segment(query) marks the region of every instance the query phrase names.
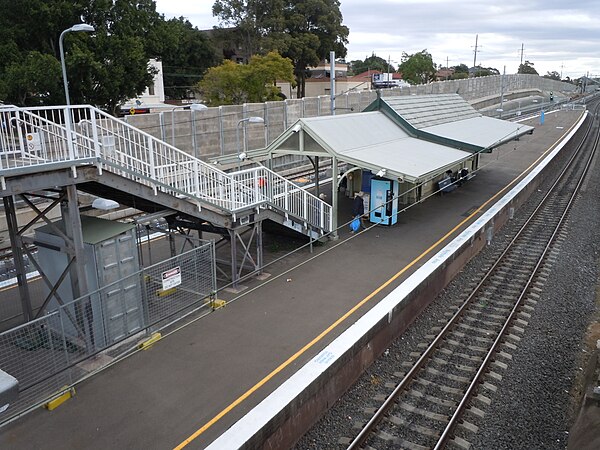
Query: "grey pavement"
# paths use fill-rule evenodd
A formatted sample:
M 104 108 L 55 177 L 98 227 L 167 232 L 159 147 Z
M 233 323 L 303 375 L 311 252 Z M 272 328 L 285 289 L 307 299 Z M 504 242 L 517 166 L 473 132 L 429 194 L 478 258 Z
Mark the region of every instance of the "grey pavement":
M 39 409 L 0 429 L 0 448 L 23 449 L 107 449 L 164 449 L 177 447 L 195 432 L 198 436 L 185 448 L 203 448 L 264 398 L 300 367 L 316 354 L 478 216 L 470 214 L 508 185 L 545 152 L 580 117 L 580 112 L 560 112 L 546 115 L 544 126 L 535 118 L 526 123 L 536 126 L 534 134 L 483 155 L 476 177 L 450 194 L 432 197 L 403 213 L 394 227 L 376 226 L 361 234 L 350 235 L 346 226 L 341 231 L 339 240 L 316 247 L 313 254 L 304 249 L 266 269 L 272 275 L 265 282 L 254 279 L 244 283 L 248 288 L 240 294 L 220 293 L 219 298 L 235 301 L 165 337 L 148 350 L 139 352 L 77 386 L 77 395 L 52 412 Z M 395 275 L 394 280 L 335 326 L 331 326 Z M 344 198 L 340 203 L 340 218 L 350 218 L 351 200 Z

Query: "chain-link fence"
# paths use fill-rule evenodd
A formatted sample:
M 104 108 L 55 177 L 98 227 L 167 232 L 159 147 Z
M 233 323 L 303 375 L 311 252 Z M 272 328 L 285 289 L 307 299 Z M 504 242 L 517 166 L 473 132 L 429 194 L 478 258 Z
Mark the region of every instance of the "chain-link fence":
M 208 305 L 207 301 L 216 290 L 215 248 L 212 242 L 194 240 L 192 249 L 138 271 L 85 296 L 63 305 L 36 320 L 17 327 L 0 334 L 0 368 L 19 380 L 20 399 L 0 415 L 0 423 L 47 399 L 58 391 L 63 390 L 98 368 L 106 365 L 129 350 L 150 333 L 159 330 L 190 312 Z

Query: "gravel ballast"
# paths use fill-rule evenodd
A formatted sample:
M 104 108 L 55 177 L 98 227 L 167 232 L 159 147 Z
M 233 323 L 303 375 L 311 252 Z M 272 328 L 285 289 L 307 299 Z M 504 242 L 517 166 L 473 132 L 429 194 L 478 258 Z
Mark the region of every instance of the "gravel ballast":
M 598 256 L 600 252 L 600 212 L 597 205 L 600 194 L 600 172 L 596 164 L 592 169 L 570 214 L 555 261 L 549 265 L 549 275 L 516 350 L 502 349 L 512 355 L 507 368 L 501 372 L 502 381 L 493 383 L 499 388 L 495 394 L 486 393 L 493 402 L 485 408 L 485 417 L 477 422 L 480 432 L 468 436 L 473 449 L 566 449 L 570 429 L 576 416 L 582 388 L 583 369 L 592 349 L 586 348 L 584 338 L 587 327 L 596 319 L 596 292 L 598 276 Z M 422 352 L 417 346 L 443 320 L 448 304 L 457 304 L 465 287 L 477 278 L 483 264 L 487 264 L 506 246 L 510 229 L 516 229 L 520 224 L 523 212 L 539 202 L 539 190 L 515 215 L 514 219 L 498 232 L 491 244 L 469 263 L 407 331 L 401 338 L 394 342 L 381 358 L 374 363 L 348 392 L 296 445 L 295 449 L 339 449 L 346 447 L 338 442 L 341 437 L 354 437 L 358 431 L 352 427 L 364 408 L 371 406 L 381 380 L 392 374 L 403 370 L 400 365 L 404 361 L 413 361 L 409 352 Z

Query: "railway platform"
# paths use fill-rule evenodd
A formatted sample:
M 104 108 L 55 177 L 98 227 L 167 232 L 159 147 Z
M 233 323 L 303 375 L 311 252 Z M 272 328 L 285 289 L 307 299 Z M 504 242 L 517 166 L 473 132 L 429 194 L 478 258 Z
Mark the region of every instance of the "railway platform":
M 147 350 L 137 352 L 77 386 L 77 395 L 52 412 L 39 408 L 0 429 L 0 447 L 16 449 L 49 448 L 73 449 L 128 448 L 134 449 L 205 448 L 265 398 L 446 244 L 474 221 L 524 173 L 530 169 L 568 133 L 581 116 L 581 110 L 546 113 L 543 125 L 534 117 L 525 123 L 536 127 L 534 133 L 481 156 L 480 169 L 474 178 L 449 194 L 431 197 L 402 213 L 394 227 L 374 226 L 361 233 L 351 235 L 347 225 L 341 229 L 338 240 L 314 247 L 312 254 L 306 247 L 266 268 L 269 278 L 244 281 L 245 289 L 238 293 L 220 292 L 218 298 L 227 301 L 226 306 L 176 329 Z M 339 205 L 339 218 L 351 218 L 351 199 L 343 198 Z

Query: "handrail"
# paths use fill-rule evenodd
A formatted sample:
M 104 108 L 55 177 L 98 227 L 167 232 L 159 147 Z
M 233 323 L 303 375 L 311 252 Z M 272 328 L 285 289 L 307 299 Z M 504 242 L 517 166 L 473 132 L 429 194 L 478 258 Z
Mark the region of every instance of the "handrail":
M 305 223 L 305 227 L 316 229 L 326 232 L 331 231 L 332 217 L 330 205 L 263 166 L 259 168 L 227 173 L 127 123 L 89 105 L 79 105 L 68 107 L 41 107 L 27 108 L 7 107 L 0 109 L 0 119 L 17 117 L 18 126 L 0 130 L 0 148 L 6 146 L 16 150 L 12 159 L 8 159 L 8 152 L 0 152 L 0 178 L 2 170 L 11 167 L 33 166 L 58 161 L 76 164 L 78 160 L 85 159 L 87 163 L 93 157 L 100 170 L 107 170 L 127 178 L 133 179 L 158 191 L 196 201 L 200 208 L 202 201 L 233 214 L 249 208 L 268 206 Z M 71 130 L 66 129 L 65 114 L 70 114 Z M 25 145 L 32 147 L 30 152 L 25 151 Z M 25 143 L 25 134 L 32 140 Z

